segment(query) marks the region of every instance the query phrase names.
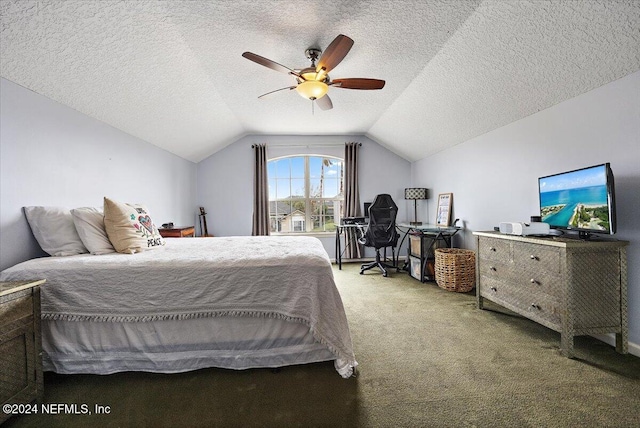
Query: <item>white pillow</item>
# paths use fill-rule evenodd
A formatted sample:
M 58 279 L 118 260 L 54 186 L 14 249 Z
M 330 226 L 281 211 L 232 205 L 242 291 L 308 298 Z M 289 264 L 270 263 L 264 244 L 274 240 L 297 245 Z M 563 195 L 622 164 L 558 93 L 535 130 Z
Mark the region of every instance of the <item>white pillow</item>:
M 74 224 L 80 238 L 85 246 L 91 254 L 98 255 L 116 252 L 115 251 L 106 233 L 104 222 L 104 216 L 102 212 L 96 208 L 90 207 L 82 207 L 71 210 Z
M 67 208 L 55 207 L 32 206 L 30 207 L 24 207 L 24 211 L 34 236 L 41 247 L 43 251 L 53 256 L 69 256 L 88 252 L 86 248 L 83 244 L 75 228 L 71 213 Z
M 127 204 L 118 202 L 105 197 L 104 200 L 104 219 L 105 229 L 110 241 L 117 252 L 131 254 L 145 250 L 158 248 L 167 244 L 158 231 L 150 216 L 149 210 L 143 205 L 135 204 Z

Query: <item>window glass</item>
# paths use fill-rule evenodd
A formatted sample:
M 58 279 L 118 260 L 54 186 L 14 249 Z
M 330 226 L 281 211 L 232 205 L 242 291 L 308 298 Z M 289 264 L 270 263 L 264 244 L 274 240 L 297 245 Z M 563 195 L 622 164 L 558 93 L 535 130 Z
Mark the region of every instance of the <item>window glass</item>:
M 291 156 L 268 161 L 267 168 L 269 191 L 271 233 L 331 232 L 335 230 L 335 226 L 339 219 L 342 208 L 343 198 L 343 161 L 339 158 L 324 156 Z

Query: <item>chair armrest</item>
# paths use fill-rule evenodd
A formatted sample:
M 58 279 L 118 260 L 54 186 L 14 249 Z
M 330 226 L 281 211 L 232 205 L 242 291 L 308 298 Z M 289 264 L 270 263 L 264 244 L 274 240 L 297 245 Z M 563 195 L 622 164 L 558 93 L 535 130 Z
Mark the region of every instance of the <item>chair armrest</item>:
M 366 240 L 365 234 L 366 232 L 366 226 L 361 224 L 356 224 L 356 229 L 359 236 L 357 238 L 359 243 L 364 245 Z

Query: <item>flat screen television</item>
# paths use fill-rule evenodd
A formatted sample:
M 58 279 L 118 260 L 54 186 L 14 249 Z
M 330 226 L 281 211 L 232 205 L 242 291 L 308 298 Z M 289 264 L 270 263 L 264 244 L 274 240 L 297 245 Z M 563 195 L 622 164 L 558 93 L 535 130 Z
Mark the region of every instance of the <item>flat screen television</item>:
M 542 221 L 548 223 L 552 228 L 578 231 L 580 238 L 589 239 L 592 233 L 603 234 L 614 234 L 616 230 L 616 219 L 614 177 L 609 163 L 598 165 L 538 178 L 539 190 L 540 212 Z

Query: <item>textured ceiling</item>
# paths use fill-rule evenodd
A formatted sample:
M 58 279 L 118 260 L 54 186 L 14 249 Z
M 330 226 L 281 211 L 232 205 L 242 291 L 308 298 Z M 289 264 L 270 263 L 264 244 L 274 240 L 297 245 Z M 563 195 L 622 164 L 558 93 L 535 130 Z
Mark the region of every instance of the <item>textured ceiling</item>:
M 17 1 L 1 0 L 0 69 L 1 76 L 196 163 L 246 134 L 364 134 L 409 160 L 417 160 L 605 84 L 640 69 L 640 2 L 607 0 L 561 1 L 364 0 L 310 2 L 293 0 L 147 1 Z M 385 79 L 388 84 L 380 91 L 329 90 L 335 109 L 312 113 L 310 103 L 292 91 L 284 91 L 259 100 L 257 95 L 294 84 L 292 77 L 258 65 L 241 57 L 243 51 L 251 51 L 294 69 L 310 65 L 303 52 L 308 47 L 324 48 L 339 34 L 346 34 L 356 41 L 345 60 L 331 72 L 331 78 L 362 77 Z

